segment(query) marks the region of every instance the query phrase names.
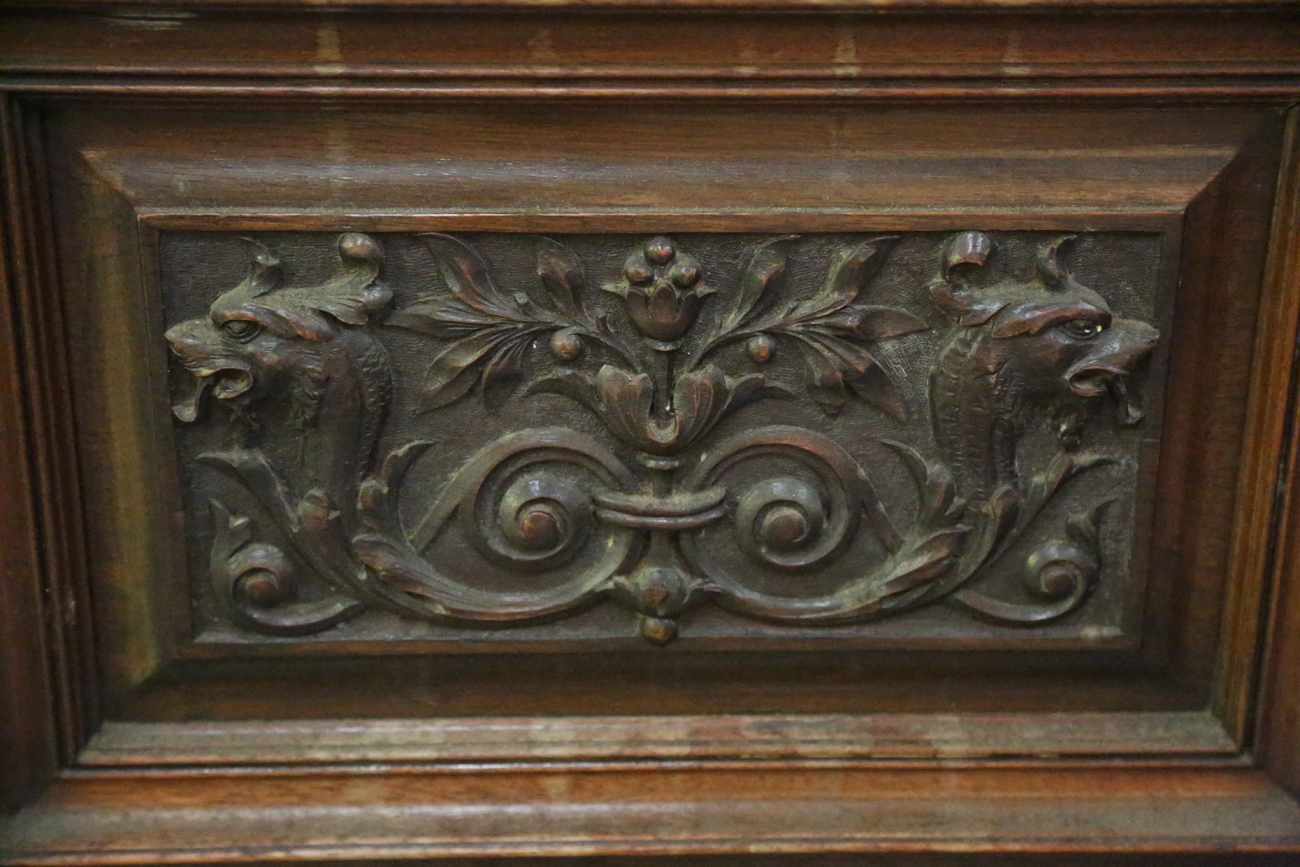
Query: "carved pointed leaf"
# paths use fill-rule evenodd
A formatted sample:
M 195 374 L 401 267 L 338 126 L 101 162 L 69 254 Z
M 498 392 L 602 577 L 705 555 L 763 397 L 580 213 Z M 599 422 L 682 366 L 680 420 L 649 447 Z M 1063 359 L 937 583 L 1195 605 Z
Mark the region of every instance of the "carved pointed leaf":
M 879 341 L 929 329 L 929 324 L 905 310 L 881 306 L 859 305 L 846 308 L 819 321 L 822 323 L 848 332 L 855 338 L 865 341 Z
M 830 362 L 815 352 L 809 352 L 807 356 L 813 371 L 813 378 L 809 390 L 809 395 L 827 415 L 836 415 L 842 411 L 847 404 L 849 395 L 842 373 Z
M 522 340 L 517 339 L 506 342 L 498 348 L 493 356 L 484 368 L 481 380 L 484 402 L 486 407 L 493 410 L 499 409 L 520 384 L 523 377 L 522 368 L 523 356 L 527 346 L 528 338 L 525 334 Z
M 411 330 L 440 339 L 453 339 L 460 338 L 500 323 L 500 318 L 486 315 L 456 302 L 439 299 L 425 298 L 412 303 L 388 317 L 386 324 Z
M 899 421 L 907 421 L 908 414 L 903 395 L 886 371 L 876 363 L 864 371 L 856 372 L 848 382 L 853 393 L 887 414 Z
M 896 557 L 886 578 L 880 586 L 887 596 L 892 596 L 904 593 L 922 585 L 931 583 L 942 578 L 952 571 L 958 564 L 957 554 L 968 532 L 966 527 L 957 527 L 943 530 L 921 538 Z
M 378 469 L 359 486 L 357 494 L 357 513 L 363 525 L 373 532 L 393 531 L 402 538 L 396 494 L 406 473 L 419 457 L 437 443 L 433 440 L 419 440 L 407 444 L 391 452 L 386 456 Z
M 581 290 L 585 282 L 581 265 L 576 255 L 564 244 L 549 238 L 541 238 L 539 246 L 537 272 L 557 309 L 563 312 L 576 321 L 585 320 L 587 316 L 581 298 Z
M 841 339 L 819 329 L 805 329 L 794 333 L 838 371 L 841 382 L 855 394 L 900 421 L 907 419 L 906 407 L 902 394 L 887 373 L 869 352 L 859 345 Z M 820 369 L 816 375 L 822 376 Z
M 345 324 L 361 326 L 369 323 L 374 312 L 382 309 L 382 302 L 378 300 L 389 294 L 385 290 L 381 292 L 369 292 L 348 296 L 338 297 L 324 301 L 320 305 L 320 309 Z
M 986 556 L 1005 539 L 1016 523 L 1021 513 L 1021 499 L 1017 491 L 1010 485 L 1003 485 L 996 490 L 988 501 L 983 505 L 982 510 L 986 517 L 983 544 L 979 545 L 978 555 L 980 559 Z
M 766 399 L 781 399 L 793 397 L 793 393 L 783 385 L 769 381 L 762 374 L 749 374 L 734 380 L 729 380 L 730 397 L 725 412 L 730 412 L 756 401 Z
M 1115 500 L 1109 499 L 1101 502 L 1088 513 L 1073 517 L 1066 524 L 1067 536 L 1082 548 L 1095 556 L 1099 550 L 1099 530 L 1101 518 L 1105 511 Z
M 796 307 L 793 315 L 795 319 L 804 320 L 815 318 L 837 311 L 857 300 L 883 265 L 889 251 L 897 237 L 882 237 L 863 243 L 847 255 L 835 269 L 825 287 L 815 296 Z
M 957 501 L 955 480 L 951 471 L 942 463 L 925 460 L 916 450 L 901 442 L 885 440 L 881 441 L 902 457 L 919 490 L 919 510 L 922 523 L 928 525 L 947 519 L 955 520 L 959 518 L 964 506 Z
M 534 383 L 527 390 L 528 394 L 550 393 L 563 395 L 579 402 L 598 415 L 604 413 L 596 378 L 584 372 L 564 368 L 560 368 Z
M 791 242 L 795 240 L 797 235 L 768 241 L 756 251 L 740 280 L 734 303 L 720 327 L 720 333 L 729 333 L 745 322 L 769 287 L 784 271 Z
M 1040 506 L 1053 496 L 1065 482 L 1082 472 L 1096 466 L 1113 462 L 1114 458 L 1104 455 L 1091 453 L 1077 454 L 1065 452 L 1057 455 L 1045 470 L 1031 479 L 1026 500 L 1036 507 Z
M 439 269 L 448 287 L 458 299 L 472 308 L 499 318 L 513 319 L 511 307 L 501 295 L 491 280 L 486 264 L 478 252 L 467 244 L 451 236 L 439 234 L 427 234 L 420 237 L 433 254 Z
M 510 334 L 497 329 L 482 331 L 452 345 L 442 352 L 433 362 L 422 388 L 421 399 L 421 410 L 429 410 L 442 407 L 469 393 L 479 377 L 477 366 L 484 357 L 510 338 Z

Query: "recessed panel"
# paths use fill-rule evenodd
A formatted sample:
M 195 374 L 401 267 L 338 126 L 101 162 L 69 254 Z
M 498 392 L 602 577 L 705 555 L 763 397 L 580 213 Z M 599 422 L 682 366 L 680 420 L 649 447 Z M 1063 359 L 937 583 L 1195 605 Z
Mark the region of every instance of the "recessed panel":
M 957 227 L 949 231 L 857 234 L 595 234 L 161 231 L 158 249 L 175 447 L 183 490 L 186 583 L 197 645 L 376 642 L 506 650 L 685 647 L 758 650 L 786 646 L 1123 646 L 1140 626 L 1147 491 L 1153 481 L 1162 349 L 1161 235 L 1141 232 L 1016 232 Z

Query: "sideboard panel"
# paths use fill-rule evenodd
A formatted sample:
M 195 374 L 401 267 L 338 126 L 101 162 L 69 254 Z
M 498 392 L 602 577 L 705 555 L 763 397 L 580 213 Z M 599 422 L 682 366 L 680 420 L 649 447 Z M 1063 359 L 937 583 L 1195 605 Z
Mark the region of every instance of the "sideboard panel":
M 1127 9 L 946 0 L 941 11 L 896 0 L 865 10 L 637 7 L 529 9 L 505 0 L 489 9 L 176 2 L 123 10 L 88 1 L 0 12 L 0 93 L 4 136 L 0 276 L 0 683 L 15 696 L 0 715 L 0 793 L 18 812 L 0 821 L 0 859 L 20 864 L 505 857 L 940 857 L 958 864 L 1107 853 L 1181 863 L 1283 863 L 1300 849 L 1294 782 L 1293 496 L 1296 395 L 1296 15 L 1272 4 L 1155 3 Z

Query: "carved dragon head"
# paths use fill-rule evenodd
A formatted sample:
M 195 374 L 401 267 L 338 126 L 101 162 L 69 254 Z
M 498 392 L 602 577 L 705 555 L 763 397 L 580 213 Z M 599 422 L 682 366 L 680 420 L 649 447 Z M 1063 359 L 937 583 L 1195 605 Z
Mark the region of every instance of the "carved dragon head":
M 1135 425 L 1145 416 L 1139 389 L 1131 385 L 1133 374 L 1158 343 L 1159 332 L 1147 323 L 1114 315 L 1104 297 L 1078 282 L 1059 262 L 1060 251 L 1073 236 L 1060 237 L 1040 248 L 1032 278 L 975 286 L 972 279 L 994 250 L 993 238 L 981 232 L 964 232 L 950 238 L 943 248 L 939 278 L 930 285 L 931 298 L 957 325 L 936 369 L 931 394 L 938 438 L 953 462 L 978 476 L 977 489 L 986 494 L 994 483 L 1014 480 L 1014 444 L 1033 415 L 1051 416 L 1062 445 L 1071 449 L 1077 446 L 1081 428 L 1096 408 L 1096 399 L 1111 395 L 1118 407 L 1120 424 Z
M 278 256 L 257 240 L 243 239 L 250 252 L 251 266 L 247 278 L 212 302 L 207 315 L 182 322 L 165 333 L 173 352 L 192 377 L 189 389 L 172 405 L 179 420 L 192 423 L 202 415 L 208 394 L 232 404 L 242 416 L 272 401 L 282 405 L 300 431 L 314 424 L 341 426 L 349 413 L 354 438 L 374 440 L 391 394 L 391 376 L 382 346 L 362 327 L 382 319 L 391 305 L 392 292 L 378 281 L 384 255 L 374 240 L 364 234 L 350 233 L 340 236 L 338 246 L 343 272 L 324 284 L 281 287 L 282 274 Z M 334 420 L 322 419 L 332 398 L 339 405 Z M 367 454 L 373 442 L 357 443 Z

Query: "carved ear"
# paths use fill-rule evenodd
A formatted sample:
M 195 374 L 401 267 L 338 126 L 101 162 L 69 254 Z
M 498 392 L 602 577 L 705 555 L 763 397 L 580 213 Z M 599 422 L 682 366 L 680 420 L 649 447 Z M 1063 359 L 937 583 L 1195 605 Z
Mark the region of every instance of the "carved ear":
M 1054 291 L 1064 288 L 1070 280 L 1069 272 L 1060 264 L 1059 255 L 1062 247 L 1075 240 L 1076 235 L 1064 235 L 1052 241 L 1040 249 L 1036 262 L 1037 272 L 1044 285 L 1049 289 Z
M 995 248 L 995 240 L 984 232 L 968 231 L 952 236 L 943 244 L 940 279 L 945 282 L 952 282 L 953 270 L 967 266 L 983 266 Z
M 372 282 L 378 278 L 384 262 L 384 255 L 381 247 L 370 236 L 360 233 L 347 233 L 340 236 L 338 240 L 339 255 L 345 265 L 354 266 L 366 282 Z
M 367 235 L 359 233 L 347 233 L 340 236 L 338 242 L 339 255 L 345 267 L 345 273 L 321 288 L 317 299 L 307 301 L 308 305 L 327 313 L 342 323 L 350 325 L 366 325 L 386 312 L 392 299 L 392 292 L 378 281 L 385 260 L 381 246 Z
M 279 256 L 254 238 L 242 237 L 240 239 L 248 250 L 250 259 L 250 273 L 238 290 L 252 297 L 260 296 L 274 289 L 279 283 L 282 275 Z
M 939 279 L 929 285 L 932 301 L 962 326 L 978 325 L 986 321 L 1005 305 L 1006 301 L 991 297 L 978 297 L 975 290 L 968 286 L 962 278 L 967 273 L 983 265 L 995 250 L 996 244 L 992 237 L 983 232 L 969 231 L 951 236 L 944 244 L 941 251 Z

